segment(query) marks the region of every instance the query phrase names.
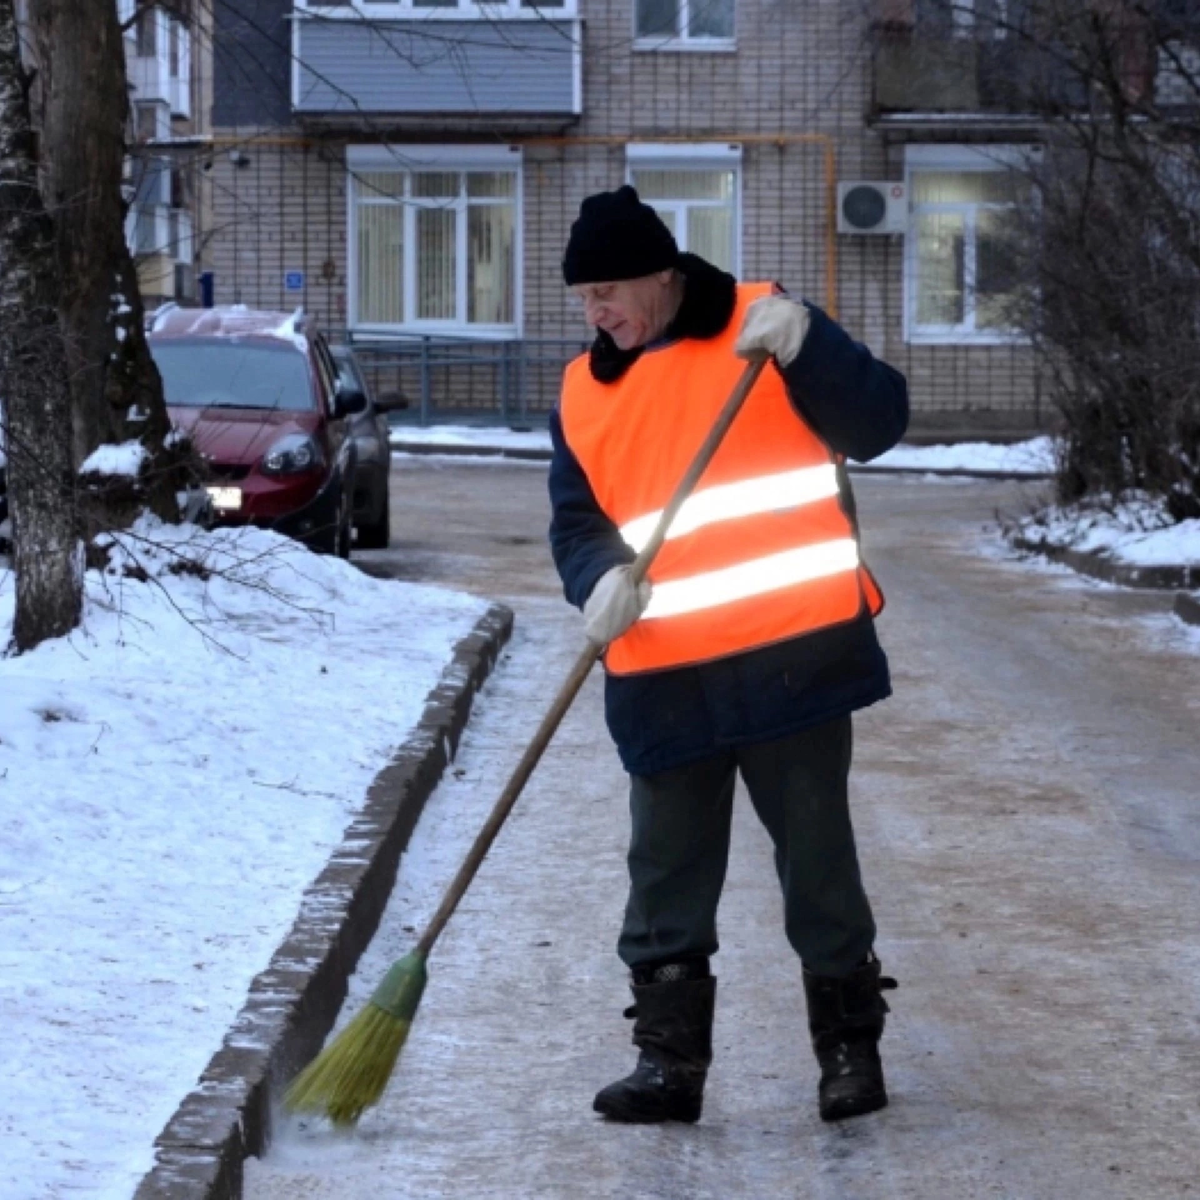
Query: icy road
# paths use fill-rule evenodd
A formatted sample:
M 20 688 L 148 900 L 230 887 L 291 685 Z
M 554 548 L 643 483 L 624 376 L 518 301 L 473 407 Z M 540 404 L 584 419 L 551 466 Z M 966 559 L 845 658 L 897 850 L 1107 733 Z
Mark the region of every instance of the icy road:
M 1016 561 L 984 530 L 995 508 L 1020 504 L 1016 485 L 865 478 L 857 486 L 868 554 L 890 599 L 881 630 L 893 663 L 896 696 L 858 719 L 853 793 L 864 871 L 880 925 L 879 955 L 900 983 L 883 1047 L 893 1105 L 886 1112 L 829 1128 L 816 1119 L 816 1070 L 806 1040 L 800 972 L 785 943 L 768 841 L 742 798 L 722 914 L 715 1060 L 700 1125 L 628 1128 L 604 1123 L 589 1110 L 594 1090 L 632 1067 L 624 973 L 613 949 L 624 898 L 625 784 L 602 723 L 600 679 L 591 679 L 431 959 L 431 982 L 388 1095 L 349 1137 L 319 1124 L 282 1124 L 267 1161 L 247 1163 L 251 1200 L 398 1200 L 411 1197 L 695 1200 L 1080 1199 L 1162 1200 L 1200 1193 L 1200 636 L 1168 615 L 1169 597 L 1133 594 L 1080 581 L 1063 570 Z M 396 460 L 392 551 L 361 557 L 370 570 L 457 586 L 512 603 L 519 623 L 510 651 L 482 697 L 454 769 L 422 817 L 381 932 L 363 963 L 347 1011 L 356 1011 L 389 962 L 409 948 L 581 644 L 579 617 L 561 602 L 545 546 L 544 466 Z

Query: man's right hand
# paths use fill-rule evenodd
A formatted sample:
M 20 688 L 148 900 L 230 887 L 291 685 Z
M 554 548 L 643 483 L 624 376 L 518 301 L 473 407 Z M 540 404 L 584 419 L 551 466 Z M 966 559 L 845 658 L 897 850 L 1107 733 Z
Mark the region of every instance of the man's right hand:
M 606 645 L 622 635 L 641 616 L 651 599 L 651 584 L 644 580 L 635 586 L 632 579 L 630 565 L 623 565 L 611 569 L 598 580 L 583 609 L 587 638 L 599 645 Z

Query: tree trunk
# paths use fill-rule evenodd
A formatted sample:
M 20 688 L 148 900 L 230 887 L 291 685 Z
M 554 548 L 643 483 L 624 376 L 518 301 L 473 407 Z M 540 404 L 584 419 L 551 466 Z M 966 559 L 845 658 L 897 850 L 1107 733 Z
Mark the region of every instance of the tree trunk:
M 170 427 L 160 376 L 144 338 L 144 311 L 135 266 L 125 238 L 126 206 L 122 190 L 129 112 L 127 73 L 115 0 L 31 0 L 30 11 L 39 70 L 42 191 L 55 222 L 58 266 L 66 286 L 58 300 L 72 391 L 73 450 L 77 466 L 100 444 L 140 440 L 149 453 L 143 480 L 150 508 L 165 520 L 178 520 L 171 457 L 162 446 Z
M 78 625 L 82 604 L 81 548 L 78 541 L 70 419 L 70 389 L 56 306 L 59 294 L 53 226 L 40 197 L 28 94 L 28 79 L 21 63 L 14 0 L 0 0 L 0 264 L 0 391 L 6 404 L 7 473 L 16 593 L 13 641 L 16 651 L 26 651 L 47 638 L 61 636 Z

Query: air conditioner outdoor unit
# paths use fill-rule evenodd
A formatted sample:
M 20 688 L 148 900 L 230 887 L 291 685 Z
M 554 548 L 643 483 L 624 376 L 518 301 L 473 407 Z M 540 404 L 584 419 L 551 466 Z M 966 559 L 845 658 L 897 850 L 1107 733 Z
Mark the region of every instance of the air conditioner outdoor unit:
M 908 224 L 908 203 L 905 183 L 894 181 L 853 181 L 838 183 L 837 208 L 837 229 L 839 233 L 856 234 L 903 234 Z

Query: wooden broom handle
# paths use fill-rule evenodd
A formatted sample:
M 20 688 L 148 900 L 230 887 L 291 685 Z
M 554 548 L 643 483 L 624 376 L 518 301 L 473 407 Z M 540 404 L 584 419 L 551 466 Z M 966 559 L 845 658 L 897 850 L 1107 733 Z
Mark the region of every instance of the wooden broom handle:
M 439 907 L 417 945 L 416 953 L 428 954 L 468 888 L 525 785 L 604 647 L 589 640 L 511 775 L 492 811 L 447 890 Z M 632 563 L 631 574 L 635 584 L 642 581 L 659 550 L 677 513 L 708 466 L 768 360 L 765 356 L 748 362 L 732 393 L 664 510 L 649 540 Z

